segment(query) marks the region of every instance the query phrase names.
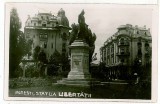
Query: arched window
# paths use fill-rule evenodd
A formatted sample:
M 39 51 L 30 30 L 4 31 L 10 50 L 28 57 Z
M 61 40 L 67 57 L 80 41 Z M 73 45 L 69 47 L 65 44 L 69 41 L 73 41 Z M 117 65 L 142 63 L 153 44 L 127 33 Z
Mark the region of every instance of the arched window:
M 46 24 L 42 24 L 43 27 L 46 27 Z
M 121 38 L 120 40 L 120 44 L 123 45 L 124 45 L 124 38 Z
M 145 33 L 144 33 L 146 37 L 147 35 L 146 31 Z

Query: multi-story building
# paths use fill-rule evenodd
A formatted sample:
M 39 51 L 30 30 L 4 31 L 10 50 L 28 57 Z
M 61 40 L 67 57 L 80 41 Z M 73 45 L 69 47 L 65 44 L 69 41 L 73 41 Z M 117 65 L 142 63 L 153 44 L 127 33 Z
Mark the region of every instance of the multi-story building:
M 32 54 L 36 46 L 40 46 L 44 51 L 46 54 L 48 60 L 49 58 L 55 51 L 60 53 L 62 55 L 66 55 L 68 51 L 68 49 L 67 47 L 69 43 L 69 30 L 71 29 L 69 26 L 69 22 L 66 16 L 65 15 L 65 11 L 62 9 L 60 9 L 57 16 L 52 15 L 51 13 L 39 13 L 37 14 L 33 17 L 28 16 L 28 18 L 25 24 L 24 32 L 26 40 L 32 40 Z
M 145 68 L 149 67 L 147 65 L 151 64 L 151 53 L 152 41 L 150 31 L 150 29 L 146 29 L 146 26 L 142 27 L 135 26 L 135 27 L 129 24 L 125 24 L 127 25 L 122 25 L 117 28 L 118 30 L 118 31 L 105 41 L 103 46 L 100 48 L 100 52 L 101 62 L 105 64 L 109 79 L 112 75 L 112 78 L 116 79 L 120 77 L 122 78 L 122 77 L 130 75 L 133 73 L 140 74 L 140 69 L 137 68 L 141 67 Z

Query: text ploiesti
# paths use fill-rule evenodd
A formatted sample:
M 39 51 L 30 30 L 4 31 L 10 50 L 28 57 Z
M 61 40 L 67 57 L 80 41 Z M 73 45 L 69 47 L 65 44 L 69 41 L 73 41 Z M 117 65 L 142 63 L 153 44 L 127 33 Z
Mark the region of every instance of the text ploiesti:
M 91 94 L 87 93 L 85 93 L 82 91 L 77 93 L 73 92 L 50 92 L 36 91 L 37 92 L 31 91 L 15 91 L 15 95 L 30 96 L 43 96 L 58 97 L 69 97 L 73 98 L 71 97 L 80 98 L 91 98 Z

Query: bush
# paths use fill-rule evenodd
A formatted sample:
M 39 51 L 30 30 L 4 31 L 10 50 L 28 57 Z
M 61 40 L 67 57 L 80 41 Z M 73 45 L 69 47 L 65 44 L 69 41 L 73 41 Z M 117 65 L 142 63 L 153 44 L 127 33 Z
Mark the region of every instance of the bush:
M 48 70 L 47 74 L 50 76 L 57 76 L 58 75 L 58 71 L 59 67 L 55 66 L 57 65 L 52 64 L 48 65 L 47 71 Z
M 10 80 L 9 83 L 9 88 L 16 88 L 17 86 L 17 84 L 15 80 Z
M 25 72 L 26 77 L 38 77 L 39 75 L 39 71 L 34 64 L 28 64 L 26 67 L 26 74 Z

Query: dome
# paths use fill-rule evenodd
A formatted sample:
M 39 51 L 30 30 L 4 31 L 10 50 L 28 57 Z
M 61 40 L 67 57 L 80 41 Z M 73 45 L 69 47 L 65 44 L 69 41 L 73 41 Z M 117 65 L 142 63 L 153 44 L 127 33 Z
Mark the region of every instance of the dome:
M 65 16 L 65 11 L 61 8 L 58 12 L 58 16 Z
M 69 23 L 68 19 L 65 15 L 65 11 L 61 8 L 58 12 L 57 20 L 58 24 L 58 25 L 62 25 L 68 27 L 69 27 Z

